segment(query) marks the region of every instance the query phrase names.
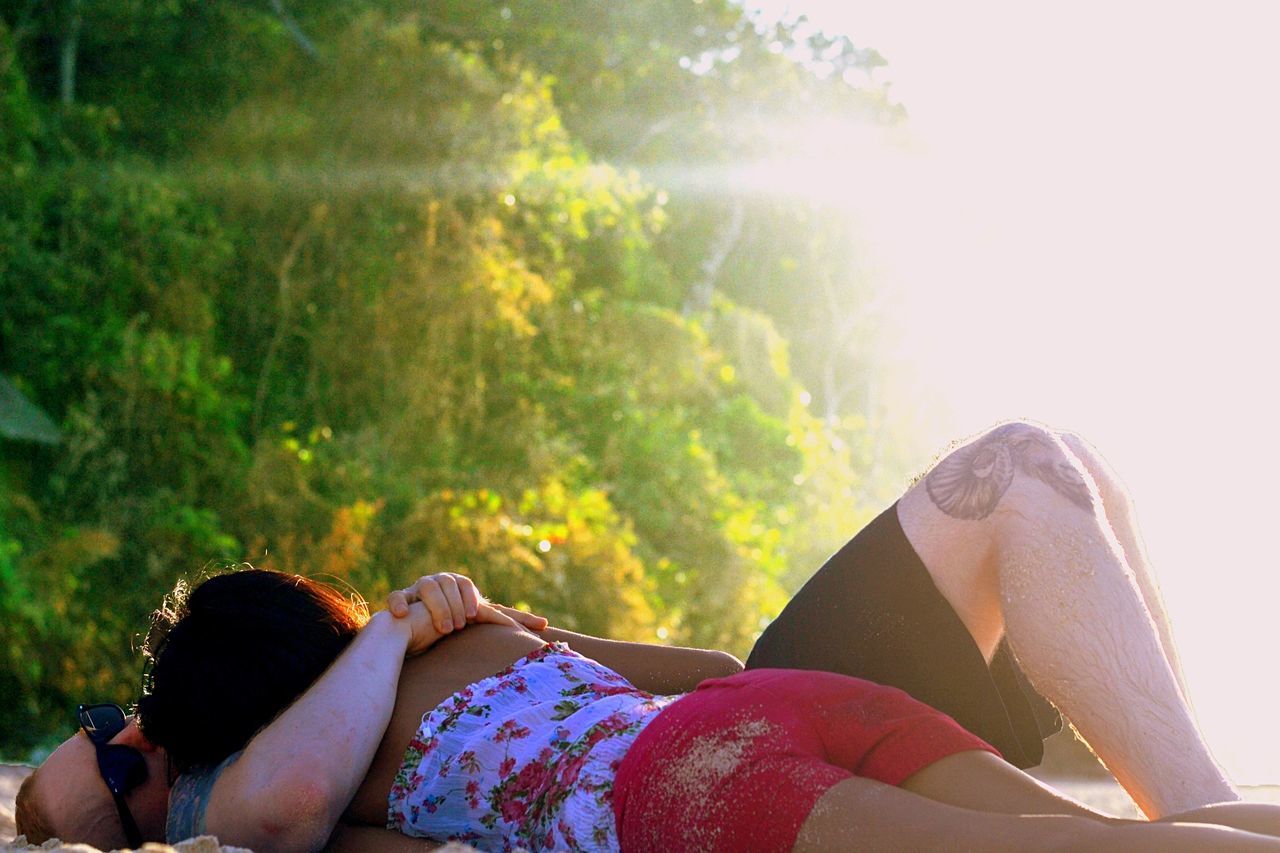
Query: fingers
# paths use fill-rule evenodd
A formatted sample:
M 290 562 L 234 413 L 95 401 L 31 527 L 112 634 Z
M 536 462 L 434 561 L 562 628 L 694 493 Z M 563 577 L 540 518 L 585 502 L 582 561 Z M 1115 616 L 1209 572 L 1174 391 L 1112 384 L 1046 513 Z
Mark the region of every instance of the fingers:
M 397 618 L 405 618 L 409 613 L 409 603 L 408 593 L 414 592 L 416 601 L 416 592 L 411 587 L 410 590 L 396 590 L 389 594 L 387 601 L 387 609 Z
M 459 613 L 456 625 L 457 629 L 465 626 L 465 618 L 461 614 L 460 598 L 457 591 L 456 581 L 446 575 L 435 575 L 419 580 L 415 587 L 419 598 L 429 611 L 433 624 L 440 634 L 450 634 L 455 628 L 454 601 L 458 602 Z
M 533 631 L 543 631 L 548 625 L 548 620 L 544 617 L 502 605 L 492 605 L 518 624 Z
M 426 605 L 419 601 L 415 601 L 408 605 L 408 612 L 403 621 L 408 623 L 410 631 L 409 643 L 406 649 L 406 656 L 416 655 L 424 651 L 436 643 L 444 634 L 437 630 L 431 615 Z
M 511 617 L 504 613 L 502 609 L 487 602 L 481 602 L 478 609 L 476 621 L 480 623 L 499 624 L 507 625 L 513 627 L 519 627 L 518 623 Z
M 541 632 L 548 626 L 548 620 L 543 617 L 517 609 L 489 603 L 480 594 L 474 583 L 466 576 L 446 572 L 423 577 L 409 587 L 393 591 L 387 598 L 388 610 L 399 619 L 408 616 L 410 605 L 420 601 L 428 612 L 433 626 L 440 635 L 464 628 L 469 621 L 504 624 Z
M 475 619 L 477 615 L 479 606 L 483 599 L 474 583 L 464 575 L 452 575 L 458 583 L 460 593 L 462 598 L 463 606 L 467 619 Z
M 421 578 L 410 587 L 392 592 L 387 599 L 388 610 L 399 619 L 408 614 L 410 604 L 421 601 L 429 612 L 433 625 L 439 633 L 446 634 L 465 627 L 469 619 L 475 619 L 482 599 L 473 582 L 467 577 L 451 573 L 439 573 Z
M 445 573 L 435 577 L 436 582 L 444 596 L 447 613 L 442 613 L 442 618 L 452 630 L 460 630 L 466 626 L 467 616 L 457 575 Z

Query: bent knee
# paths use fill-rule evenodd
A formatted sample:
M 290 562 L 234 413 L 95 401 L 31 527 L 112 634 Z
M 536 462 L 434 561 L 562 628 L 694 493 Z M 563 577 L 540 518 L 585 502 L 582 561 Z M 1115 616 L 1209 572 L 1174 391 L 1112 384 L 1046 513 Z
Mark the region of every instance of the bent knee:
M 1129 492 L 1113 468 L 1101 454 L 1095 446 L 1076 433 L 1068 431 L 1058 431 L 1058 435 L 1067 448 L 1080 462 L 1092 478 L 1095 486 L 1108 508 L 1109 513 L 1112 507 L 1121 508 L 1130 502 Z
M 925 476 L 924 485 L 933 504 L 946 515 L 965 520 L 984 519 L 998 512 L 1025 514 L 1038 508 L 1051 506 L 1054 499 L 1044 488 L 1084 510 L 1092 511 L 1096 497 L 1096 489 L 1088 472 L 1058 433 L 1044 425 L 1030 421 L 1018 420 L 1001 424 L 954 449 Z

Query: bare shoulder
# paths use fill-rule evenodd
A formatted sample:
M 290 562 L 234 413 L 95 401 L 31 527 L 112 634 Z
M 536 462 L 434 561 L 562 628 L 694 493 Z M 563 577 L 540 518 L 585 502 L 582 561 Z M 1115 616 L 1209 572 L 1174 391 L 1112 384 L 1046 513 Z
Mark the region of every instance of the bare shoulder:
M 452 687 L 451 693 L 473 682 L 504 669 L 520 658 L 545 645 L 547 641 L 522 629 L 510 626 L 489 624 L 475 624 L 454 633 L 439 641 L 425 653 L 408 659 L 401 676 L 401 693 L 406 689 L 407 683 L 425 677 Z
M 672 694 L 688 692 L 696 687 L 702 680 L 734 674 L 742 669 L 742 663 L 734 656 L 723 651 L 613 640 L 583 635 L 561 629 L 549 628 L 541 634 L 544 639 L 566 642 L 574 651 L 598 661 L 620 673 L 638 688 L 656 694 Z

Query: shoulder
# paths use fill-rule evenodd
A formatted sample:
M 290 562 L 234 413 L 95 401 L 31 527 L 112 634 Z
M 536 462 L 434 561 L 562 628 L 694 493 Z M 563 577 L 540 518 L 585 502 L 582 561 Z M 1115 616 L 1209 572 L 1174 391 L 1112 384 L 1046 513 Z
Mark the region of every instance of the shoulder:
M 206 834 L 206 815 L 216 782 L 226 768 L 239 758 L 242 752 L 236 752 L 216 766 L 197 768 L 178 777 L 170 791 L 166 831 L 167 840 L 171 843 Z

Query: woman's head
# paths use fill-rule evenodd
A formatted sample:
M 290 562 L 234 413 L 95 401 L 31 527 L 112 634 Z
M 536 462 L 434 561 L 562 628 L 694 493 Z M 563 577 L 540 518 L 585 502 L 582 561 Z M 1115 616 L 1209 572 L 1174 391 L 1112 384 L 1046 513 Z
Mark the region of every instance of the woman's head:
M 300 576 L 265 570 L 247 569 L 211 577 L 189 591 L 181 583 L 154 614 L 143 652 L 151 666 L 137 714 L 142 731 L 150 741 L 165 748 L 176 771 L 216 763 L 240 748 L 315 681 L 368 620 L 367 610 L 362 601 L 350 599 L 333 588 Z
M 304 691 L 342 650 L 368 618 L 363 602 L 352 600 L 328 586 L 298 576 L 250 569 L 212 577 L 190 591 L 181 583 L 154 614 L 144 653 L 151 659 L 150 690 L 138 705 L 148 724 L 145 737 L 134 719 L 110 743 L 137 749 L 149 767 L 145 781 L 124 796 L 129 810 L 147 840 L 163 839 L 170 767 L 181 769 L 219 761 L 246 744 L 252 735 Z M 99 772 L 95 748 L 82 731 L 66 741 L 23 783 L 15 805 L 18 830 L 37 842 L 53 836 L 112 850 L 126 843 L 117 807 Z

